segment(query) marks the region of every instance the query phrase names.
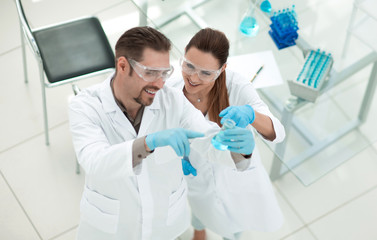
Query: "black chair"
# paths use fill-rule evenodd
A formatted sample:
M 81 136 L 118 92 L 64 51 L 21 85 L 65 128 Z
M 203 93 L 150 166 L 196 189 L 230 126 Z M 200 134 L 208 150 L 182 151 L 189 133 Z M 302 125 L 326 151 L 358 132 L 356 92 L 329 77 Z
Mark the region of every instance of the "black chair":
M 114 54 L 107 38 L 97 17 L 88 17 L 74 20 L 38 29 L 31 29 L 28 21 L 25 15 L 21 0 L 16 0 L 17 9 L 20 21 L 24 72 L 25 76 L 25 83 L 27 83 L 27 71 L 24 42 L 24 37 L 30 45 L 39 65 L 40 79 L 42 90 L 42 95 L 44 115 L 44 125 L 46 145 L 49 145 L 48 121 L 45 88 L 54 87 L 69 83 L 72 83 L 81 79 L 108 72 L 113 71 L 115 66 L 114 59 Z M 44 74 L 48 78 L 45 82 Z

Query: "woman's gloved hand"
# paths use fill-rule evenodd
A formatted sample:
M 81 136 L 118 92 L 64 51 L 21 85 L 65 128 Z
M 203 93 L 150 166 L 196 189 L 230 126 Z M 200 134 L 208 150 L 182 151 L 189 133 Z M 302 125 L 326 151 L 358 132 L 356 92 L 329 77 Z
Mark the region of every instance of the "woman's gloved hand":
M 236 127 L 232 129 L 227 129 L 220 132 L 219 139 L 222 144 L 228 146 L 228 150 L 232 152 L 238 153 L 246 155 L 252 154 L 253 151 L 255 146 L 255 142 L 254 137 L 251 131 L 245 128 Z
M 189 139 L 200 137 L 202 137 L 205 135 L 202 133 L 193 131 L 181 128 L 174 128 L 153 133 L 146 136 L 145 141 L 149 149 L 153 150 L 158 147 L 171 146 L 178 156 L 189 156 L 190 152 L 190 148 Z
M 219 116 L 222 117 L 221 122 L 222 125 L 225 120 L 225 119 L 229 119 L 229 118 L 236 122 L 236 126 L 243 128 L 254 122 L 255 118 L 255 113 L 253 108 L 249 105 L 244 105 L 242 106 L 230 106 L 220 112 Z

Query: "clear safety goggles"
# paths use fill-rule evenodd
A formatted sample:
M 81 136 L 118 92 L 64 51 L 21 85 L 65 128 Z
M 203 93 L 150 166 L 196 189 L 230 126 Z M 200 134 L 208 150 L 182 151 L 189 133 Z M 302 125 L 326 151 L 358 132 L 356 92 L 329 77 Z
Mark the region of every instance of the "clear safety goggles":
M 222 66 L 220 69 L 216 70 L 209 70 L 201 68 L 196 66 L 188 60 L 183 57 L 181 57 L 180 60 L 180 65 L 182 69 L 182 71 L 189 75 L 197 74 L 200 80 L 207 82 L 215 81 L 220 74 L 222 69 Z
M 151 67 L 145 66 L 138 62 L 132 59 L 127 59 L 131 66 L 135 71 L 139 77 L 148 82 L 154 82 L 161 78 L 165 82 L 172 74 L 174 70 L 173 65 L 168 68 Z

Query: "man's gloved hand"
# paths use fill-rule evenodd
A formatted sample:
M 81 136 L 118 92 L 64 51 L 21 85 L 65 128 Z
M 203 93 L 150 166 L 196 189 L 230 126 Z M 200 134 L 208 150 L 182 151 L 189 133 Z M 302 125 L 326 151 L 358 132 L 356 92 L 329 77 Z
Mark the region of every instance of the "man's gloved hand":
M 253 109 L 250 105 L 244 105 L 242 106 L 232 106 L 228 107 L 222 111 L 220 112 L 219 116 L 222 117 L 221 122 L 222 125 L 225 120 L 225 119 L 229 119 L 229 118 L 236 122 L 236 126 L 243 128 L 244 128 L 248 125 L 253 123 L 255 119 L 255 113 Z
M 247 155 L 251 154 L 253 151 L 255 146 L 255 142 L 254 137 L 251 131 L 247 129 L 238 127 L 236 127 L 232 129 L 227 129 L 220 132 L 219 138 L 221 143 L 228 146 L 228 150 L 233 152 L 242 154 Z
M 193 176 L 197 176 L 197 172 L 195 168 L 193 167 L 188 159 L 188 157 L 185 157 L 181 159 L 182 165 L 182 167 L 184 175 L 187 175 L 192 174 Z
M 174 129 L 170 129 L 157 132 L 150 134 L 146 135 L 145 141 L 149 149 L 153 150 L 158 147 L 171 146 L 174 150 L 178 156 L 188 156 L 190 153 L 190 148 L 189 139 L 193 138 L 202 137 L 205 135 L 199 132 L 191 131 L 186 129 L 180 128 L 176 128 Z

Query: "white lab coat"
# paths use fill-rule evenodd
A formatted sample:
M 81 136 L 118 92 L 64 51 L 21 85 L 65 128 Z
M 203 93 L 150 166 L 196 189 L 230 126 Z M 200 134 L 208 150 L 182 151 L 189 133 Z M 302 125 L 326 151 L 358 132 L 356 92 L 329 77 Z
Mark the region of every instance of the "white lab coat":
M 131 124 L 116 104 L 110 86 L 111 75 L 106 81 L 83 91 L 70 102 L 70 125 L 74 146 L 78 160 L 86 174 L 84 193 L 80 204 L 81 216 L 78 232 L 77 239 L 82 240 L 133 240 L 146 239 L 163 240 L 174 239 L 185 231 L 190 226 L 190 214 L 187 203 L 187 185 L 182 173 L 181 160 L 170 147 L 157 148 L 154 153 L 150 154 L 138 167 L 132 168 L 132 145 L 135 138 L 170 128 L 182 127 L 201 132 L 209 132 L 214 129 L 204 118 L 201 113 L 193 107 L 179 90 L 165 87 L 156 94 L 154 101 L 151 105 L 145 108 L 138 135 Z M 210 148 L 197 150 L 209 154 L 206 156 L 230 165 L 234 165 L 229 152 L 225 153 Z
M 269 177 L 261 163 L 259 152 L 256 146 L 253 152 L 249 167 L 244 171 L 236 171 L 223 165 L 220 165 L 212 161 L 204 161 L 199 155 L 190 157 L 191 163 L 197 170 L 198 174 L 195 178 L 190 175 L 186 177 L 189 190 L 188 194 L 191 208 L 195 216 L 209 229 L 227 238 L 232 238 L 233 234 L 247 230 L 268 231 L 274 231 L 281 227 L 283 220 L 283 216 L 277 202 Z M 284 128 L 278 119 L 275 118 L 269 110 L 266 104 L 262 101 L 253 87 L 248 81 L 240 75 L 226 69 L 226 82 L 230 106 L 250 104 L 254 110 L 271 117 L 276 135 L 274 142 L 281 142 L 285 137 L 285 133 Z M 177 76 L 168 80 L 168 85 L 176 87 L 182 91 L 184 84 L 181 76 Z

